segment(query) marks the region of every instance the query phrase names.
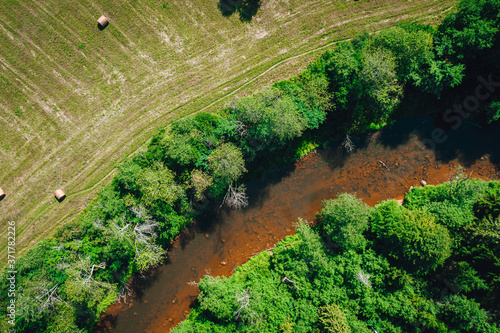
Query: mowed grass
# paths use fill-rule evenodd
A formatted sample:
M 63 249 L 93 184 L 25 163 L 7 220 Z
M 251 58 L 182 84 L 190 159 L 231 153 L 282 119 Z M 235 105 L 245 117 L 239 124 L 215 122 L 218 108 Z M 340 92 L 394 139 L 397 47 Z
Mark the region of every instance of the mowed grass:
M 419 20 L 432 23 L 441 20 L 457 0 L 368 0 L 352 1 L 264 0 L 257 14 L 250 23 L 240 21 L 237 14 L 224 18 L 214 0 L 129 0 L 64 0 L 3 0 L 0 9 L 0 185 L 8 194 L 0 204 L 0 231 L 1 263 L 5 262 L 7 221 L 16 221 L 18 254 L 37 241 L 51 234 L 60 225 L 72 219 L 87 206 L 100 188 L 112 178 L 114 168 L 119 161 L 141 148 L 158 128 L 167 125 L 173 120 L 201 110 L 213 111 L 229 100 L 229 96 L 250 93 L 264 86 L 294 75 L 331 43 L 352 37 L 364 32 L 372 32 L 404 22 Z M 103 32 L 97 29 L 97 19 L 102 13 L 109 18 L 110 24 Z M 63 188 L 69 197 L 61 203 L 57 203 L 52 194 L 56 188 Z

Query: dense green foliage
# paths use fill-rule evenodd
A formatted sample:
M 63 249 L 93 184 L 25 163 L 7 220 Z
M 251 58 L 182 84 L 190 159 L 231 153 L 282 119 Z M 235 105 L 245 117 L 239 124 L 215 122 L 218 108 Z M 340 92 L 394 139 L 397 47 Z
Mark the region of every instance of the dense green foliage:
M 500 183 L 466 179 L 460 173 L 456 182 L 414 189 L 408 194 L 403 207 L 393 200 L 385 201 L 371 208 L 364 205 L 351 194 L 341 194 L 337 199 L 324 201 L 316 226 L 312 228 L 303 221 L 299 221 L 296 234 L 276 244 L 272 251 L 265 251 L 237 269 L 233 276 L 226 278 L 206 276 L 199 282 L 200 293 L 198 305 L 183 323 L 175 329 L 175 333 L 198 332 L 391 332 L 500 332 L 498 323 L 500 316 L 499 280 L 500 268 L 500 231 L 498 219 L 498 202 L 488 199 L 500 195 Z M 427 210 L 433 203 L 453 201 L 473 217 L 458 226 L 453 222 L 449 228 L 442 215 Z M 346 239 L 344 230 L 356 230 L 359 237 L 366 238 L 367 247 L 353 249 L 330 242 L 342 242 Z M 477 194 L 470 198 L 472 188 Z
M 395 201 L 391 201 L 379 205 L 371 224 L 371 229 L 381 249 L 390 256 L 396 259 L 409 271 L 416 271 L 425 274 L 439 266 L 450 256 L 451 241 L 448 230 L 443 226 L 436 223 L 434 216 L 425 211 L 413 210 L 409 210 L 405 208 L 399 207 Z
M 323 235 L 327 236 L 343 250 L 353 250 L 355 251 L 364 249 L 366 245 L 366 240 L 363 236 L 363 232 L 368 228 L 369 207 L 353 195 L 345 193 L 340 195 L 337 200 L 328 200 L 323 202 L 324 208 L 317 217 L 321 220 L 320 226 Z
M 90 332 L 100 313 L 127 289 L 126 282 L 135 272 L 157 266 L 165 255 L 165 247 L 198 215 L 221 201 L 231 207 L 245 207 L 244 181 L 275 164 L 294 157 L 323 142 L 382 126 L 398 113 L 405 99 L 435 101 L 439 98 L 451 99 L 454 94 L 477 84 L 474 80 L 480 75 L 491 82 L 486 91 L 493 92 L 496 87 L 492 74 L 498 67 L 499 1 L 461 1 L 458 12 L 452 14 L 437 28 L 415 24 L 396 27 L 371 36 L 363 35 L 327 51 L 297 77 L 277 83 L 253 96 L 237 99 L 216 114 L 201 113 L 175 122 L 155 135 L 146 150 L 120 164 L 115 178 L 76 220 L 58 231 L 55 237 L 39 243 L 17 262 L 17 332 Z M 450 331 L 461 328 L 470 314 L 478 321 L 471 330 L 488 326 L 488 314 L 479 305 L 492 309 L 498 305 L 498 211 L 498 186 L 493 183 L 486 185 L 460 179 L 448 187 L 417 189 L 410 194 L 404 209 L 387 202 L 373 211 L 350 194 L 328 202 L 319 217 L 321 234 L 337 254 L 333 256 L 318 234 L 302 226 L 297 236 L 277 246 L 272 257 L 261 256 L 259 270 L 237 275 L 230 282 L 208 278 L 200 281 L 201 300 L 197 315 L 205 319 L 193 322 L 179 330 L 225 331 L 256 324 L 263 331 L 307 332 L 312 328 L 345 331 L 364 332 L 375 326 L 378 331 L 394 331 L 420 321 L 438 331 L 447 325 Z M 435 278 L 445 264 L 450 280 L 463 286 L 463 294 L 451 296 L 436 304 L 426 277 Z M 499 119 L 498 98 L 491 96 L 473 115 L 486 124 Z M 1 318 L 6 316 L 8 284 L 4 270 L 0 290 Z M 273 305 L 256 302 L 273 296 Z M 241 309 L 241 301 L 250 298 L 250 305 Z M 382 294 L 374 294 L 374 289 L 384 285 Z M 281 282 L 284 275 L 297 283 Z M 479 292 L 487 288 L 494 291 L 485 295 Z M 275 290 L 268 289 L 281 283 Z

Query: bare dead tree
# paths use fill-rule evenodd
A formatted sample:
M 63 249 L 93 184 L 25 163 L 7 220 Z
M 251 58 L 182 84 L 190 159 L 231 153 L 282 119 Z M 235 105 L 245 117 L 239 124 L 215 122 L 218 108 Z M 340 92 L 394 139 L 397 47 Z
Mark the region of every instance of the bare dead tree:
M 345 148 L 348 153 L 350 153 L 354 151 L 356 147 L 352 141 L 351 137 L 350 136 L 346 134 L 344 141 L 342 142 L 342 146 Z
M 35 297 L 40 303 L 38 308 L 38 312 L 41 313 L 46 311 L 50 309 L 54 310 L 56 304 L 63 302 L 63 300 L 58 296 L 57 291 L 59 285 L 57 284 L 50 288 L 49 289 L 48 284 L 44 283 L 40 286 L 40 295 Z
M 93 276 L 96 269 L 97 268 L 104 269 L 106 268 L 106 264 L 103 262 L 102 262 L 98 264 L 94 264 L 90 266 L 90 264 L 86 264 L 91 268 L 87 269 L 87 271 L 88 273 L 86 277 L 82 279 L 82 284 L 86 285 L 89 284 L 101 284 L 101 282 L 96 281 Z M 87 262 L 90 262 L 90 256 L 87 257 Z
M 92 222 L 92 223 L 94 227 L 95 228 L 100 230 L 104 230 L 105 228 L 102 220 L 100 219 L 96 219 L 96 220 Z
M 105 269 L 106 267 L 105 261 L 98 264 L 92 264 L 89 254 L 85 259 L 79 258 L 81 259 L 69 268 L 74 272 L 75 282 L 82 288 L 88 291 L 94 292 L 97 285 L 102 287 L 109 288 L 112 286 L 109 283 L 101 282 L 94 279 L 94 274 L 97 269 Z
M 246 133 L 248 128 L 247 127 L 243 122 L 237 120 L 233 122 L 233 124 L 234 128 L 240 137 L 241 139 Z
M 157 221 L 152 220 L 151 216 L 147 215 L 146 220 L 142 223 L 137 223 L 134 227 L 133 231 L 135 235 L 137 241 L 146 244 L 151 244 L 153 239 L 156 238 L 157 235 L 155 231 L 159 224 Z
M 241 311 L 248 307 L 248 306 L 250 302 L 250 295 L 247 289 L 244 289 L 240 295 L 235 295 L 235 297 L 239 305 L 239 306 L 238 310 L 234 313 L 236 315 L 235 319 L 238 319 L 241 313 Z
M 120 291 L 115 301 L 118 301 L 120 304 L 122 299 L 124 300 L 124 303 L 126 303 L 127 297 L 131 295 L 132 293 L 131 289 L 130 288 L 130 284 L 126 282 L 125 282 L 120 290 Z
M 370 288 L 372 287 L 369 279 L 371 275 L 361 270 L 357 273 L 356 278 L 357 280 L 366 286 Z
M 46 313 L 51 313 L 55 311 L 57 304 L 61 303 L 68 304 L 58 294 L 58 290 L 59 284 L 55 284 L 42 278 L 26 281 L 19 289 L 16 304 L 16 309 L 21 317 L 30 318 L 35 320 L 40 317 L 41 314 Z
M 222 202 L 221 206 L 226 205 L 232 209 L 240 209 L 248 206 L 248 197 L 246 194 L 246 190 L 245 185 L 235 186 L 231 183 Z
M 129 223 L 122 227 L 118 226 L 115 222 L 111 222 L 110 225 L 110 229 L 114 235 L 118 237 L 119 238 L 125 237 L 127 233 L 131 224 Z
M 141 205 L 137 206 L 134 205 L 129 209 L 134 215 L 140 219 L 143 219 L 147 214 L 145 207 Z
M 154 240 L 157 237 L 156 230 L 159 225 L 160 224 L 152 219 L 151 215 L 146 214 L 145 210 L 141 212 L 141 217 L 144 222 L 135 224 L 132 232 L 135 246 L 135 260 L 141 270 L 156 266 L 162 259 L 165 253 L 165 252 L 160 246 L 156 245 Z

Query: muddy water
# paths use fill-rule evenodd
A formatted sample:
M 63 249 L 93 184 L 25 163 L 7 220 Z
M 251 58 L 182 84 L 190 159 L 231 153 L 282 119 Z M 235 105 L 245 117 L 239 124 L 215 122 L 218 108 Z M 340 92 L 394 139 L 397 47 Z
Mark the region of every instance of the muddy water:
M 167 332 L 185 318 L 198 293 L 197 287 L 189 284 L 190 281 L 197 281 L 208 272 L 213 275 L 230 275 L 236 266 L 244 263 L 253 255 L 270 247 L 285 236 L 293 233 L 293 223 L 299 217 L 311 220 L 320 208 L 322 200 L 334 197 L 341 192 L 354 192 L 368 204 L 372 205 L 389 198 L 401 199 L 410 186 L 416 186 L 423 180 L 430 184 L 436 184 L 446 181 L 453 170 L 460 164 L 475 177 L 486 179 L 498 179 L 500 160 L 500 129 L 485 131 L 467 123 L 457 130 L 448 132 L 449 139 L 432 150 L 422 143 L 424 138 L 429 138 L 436 125 L 431 118 L 407 118 L 382 131 L 356 140 L 357 150 L 350 155 L 335 146 L 311 154 L 292 165 L 286 166 L 267 176 L 264 180 L 252 182 L 249 186 L 250 206 L 242 211 L 224 211 L 206 217 L 198 223 L 198 227 L 178 239 L 169 253 L 168 261 L 145 279 L 138 279 L 135 294 L 127 303 L 115 304 L 108 309 L 97 326 L 96 332 L 134 333 L 141 332 Z

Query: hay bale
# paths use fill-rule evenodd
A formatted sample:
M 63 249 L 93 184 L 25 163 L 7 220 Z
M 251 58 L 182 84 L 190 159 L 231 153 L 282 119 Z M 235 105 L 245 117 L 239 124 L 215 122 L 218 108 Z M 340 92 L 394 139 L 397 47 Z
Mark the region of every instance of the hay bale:
M 6 195 L 6 193 L 2 190 L 4 189 L 0 188 L 0 201 L 4 199 Z
M 60 202 L 64 200 L 66 196 L 65 192 L 61 189 L 57 189 L 54 193 L 55 196 L 58 201 Z
M 103 30 L 109 23 L 108 19 L 103 15 L 98 19 L 98 28 L 101 30 Z

